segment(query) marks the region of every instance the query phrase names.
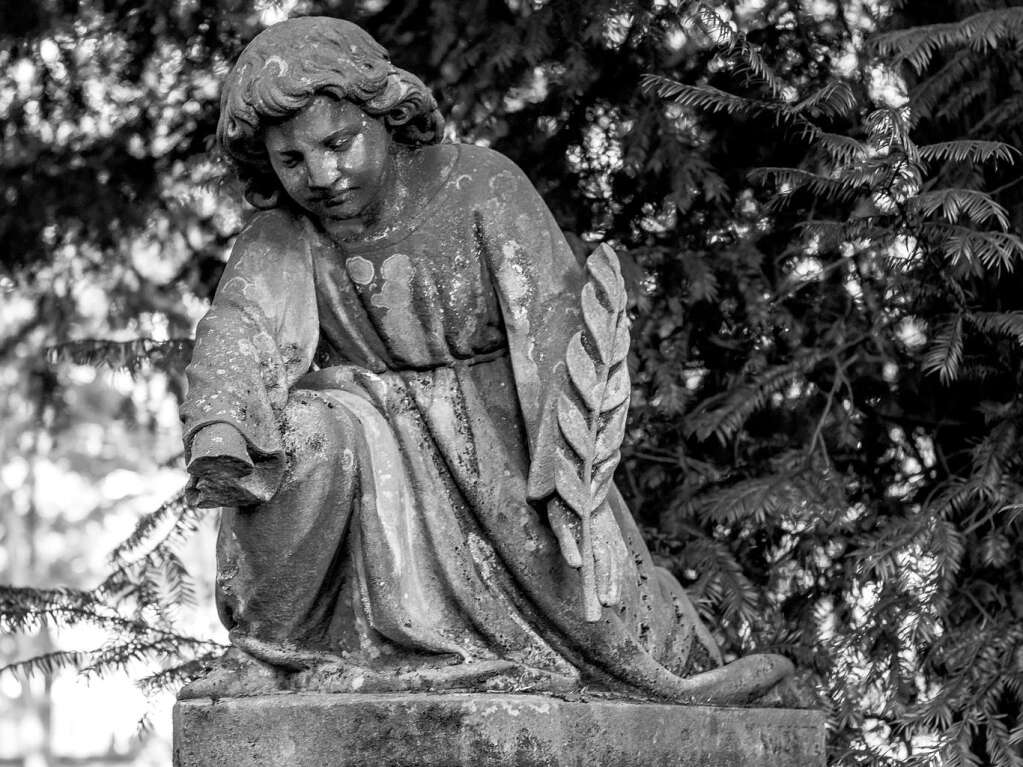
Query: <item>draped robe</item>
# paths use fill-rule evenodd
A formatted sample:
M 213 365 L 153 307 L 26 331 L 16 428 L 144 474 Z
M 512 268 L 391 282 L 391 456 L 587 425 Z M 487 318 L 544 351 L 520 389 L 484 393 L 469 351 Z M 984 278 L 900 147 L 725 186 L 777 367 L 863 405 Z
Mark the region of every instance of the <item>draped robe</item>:
M 218 548 L 218 608 L 233 636 L 322 652 L 355 669 L 405 669 L 438 664 L 466 668 L 499 660 L 541 687 L 586 684 L 659 699 L 692 699 L 694 688 L 686 678 L 721 664 L 718 651 L 679 584 L 653 561 L 619 492 L 613 487 L 608 499 L 630 557 L 621 576 L 622 601 L 593 624 L 583 619 L 580 574 L 564 562 L 545 515 L 545 501 L 555 492 L 550 460 L 562 446 L 553 407 L 565 377 L 564 355 L 569 338 L 581 327 L 579 299 L 584 273 L 544 203 L 523 173 L 499 153 L 463 144 L 425 147 L 443 180 L 412 216 L 379 238 L 337 244 L 306 216 L 280 209 L 258 214 L 238 238 L 210 310 L 200 324 L 182 413 L 186 445 L 205 426 L 222 421 L 240 430 L 256 468 L 244 481 L 260 503 L 223 512 Z

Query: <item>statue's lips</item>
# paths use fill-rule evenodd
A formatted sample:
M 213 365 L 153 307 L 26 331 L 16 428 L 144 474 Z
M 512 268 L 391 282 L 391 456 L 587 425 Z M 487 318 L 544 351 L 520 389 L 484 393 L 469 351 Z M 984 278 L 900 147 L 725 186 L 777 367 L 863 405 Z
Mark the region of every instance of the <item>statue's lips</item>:
M 343 204 L 351 199 L 353 192 L 358 188 L 352 187 L 333 195 L 321 199 L 321 204 L 322 204 L 328 207 L 334 207 Z

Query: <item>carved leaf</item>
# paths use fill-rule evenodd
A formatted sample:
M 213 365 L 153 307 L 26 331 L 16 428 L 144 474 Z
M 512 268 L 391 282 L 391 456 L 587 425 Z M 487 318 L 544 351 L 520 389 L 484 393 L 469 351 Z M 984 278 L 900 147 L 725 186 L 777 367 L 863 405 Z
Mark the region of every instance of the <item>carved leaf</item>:
M 603 427 L 598 433 L 595 442 L 594 456 L 593 460 L 598 463 L 606 460 L 619 449 L 623 437 L 628 408 L 624 406 L 611 413 Z
M 582 461 L 592 460 L 595 445 L 585 417 L 571 398 L 562 393 L 559 397 L 557 411 L 559 427 L 566 440 Z
M 590 493 L 578 476 L 579 468 L 574 462 L 563 454 L 559 452 L 557 464 L 555 468 L 555 486 L 559 494 L 566 504 L 580 517 L 587 517 L 593 510 Z
M 593 503 L 592 508 L 595 509 L 603 502 L 607 495 L 612 484 L 614 473 L 620 458 L 620 452 L 616 449 L 611 457 L 606 461 L 594 469 L 593 479 L 591 483 L 590 503 Z
M 611 365 L 615 361 L 620 360 L 624 360 L 628 353 L 630 345 L 630 323 L 627 317 L 624 313 L 624 306 L 615 333 L 614 350 Z
M 575 386 L 589 410 L 595 410 L 599 407 L 600 399 L 602 393 L 598 388 L 598 372 L 595 364 L 582 345 L 581 332 L 575 334 L 569 343 L 566 353 L 566 361 L 570 379 Z
M 628 319 L 625 313 L 627 297 L 616 254 L 608 246 L 599 246 L 587 261 L 588 280 L 580 294 L 584 328 L 573 336 L 566 351 L 567 375 L 580 396 L 581 403 L 563 391 L 558 402 L 559 426 L 566 441 L 579 460 L 574 465 L 565 455 L 557 468 L 556 482 L 560 491 L 574 494 L 574 500 L 564 497 L 571 507 L 584 516 L 592 512 L 606 493 L 620 455 L 619 450 L 624 433 L 631 387 L 626 362 L 629 344 Z M 605 300 L 598 296 L 598 287 L 603 291 Z
M 582 289 L 581 300 L 583 318 L 594 344 L 598 351 L 601 363 L 609 365 L 613 356 L 616 338 L 613 323 L 614 317 L 603 305 L 597 297 L 593 283 L 587 282 Z
M 608 299 L 608 303 L 612 312 L 617 312 L 624 310 L 627 301 L 627 297 L 621 275 L 617 257 L 612 249 L 605 243 L 596 248 L 587 260 L 587 269 L 603 290 Z
M 609 376 L 602 400 L 601 407 L 602 412 L 612 411 L 628 401 L 631 391 L 631 383 L 629 378 L 627 365 L 622 362 L 614 368 Z

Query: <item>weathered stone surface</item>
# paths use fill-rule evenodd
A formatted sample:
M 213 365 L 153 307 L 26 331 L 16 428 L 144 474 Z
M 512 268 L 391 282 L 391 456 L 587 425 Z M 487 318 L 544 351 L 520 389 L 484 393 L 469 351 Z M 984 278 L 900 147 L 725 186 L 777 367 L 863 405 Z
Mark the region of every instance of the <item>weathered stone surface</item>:
M 808 710 L 689 706 L 604 701 L 570 702 L 546 696 L 474 694 L 424 695 L 302 694 L 235 699 L 181 701 L 174 710 L 174 767 L 242 767 L 246 765 L 286 765 L 290 767 L 434 765 L 438 767 L 536 766 L 693 767 L 824 767 L 824 726 L 822 713 Z

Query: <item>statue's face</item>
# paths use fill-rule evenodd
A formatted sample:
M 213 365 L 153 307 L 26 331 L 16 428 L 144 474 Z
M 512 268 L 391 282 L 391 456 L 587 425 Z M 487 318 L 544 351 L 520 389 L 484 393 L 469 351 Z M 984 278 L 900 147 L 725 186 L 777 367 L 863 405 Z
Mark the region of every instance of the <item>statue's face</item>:
M 264 130 L 264 142 L 274 171 L 288 195 L 301 207 L 326 223 L 358 220 L 369 224 L 390 192 L 394 174 L 390 150 L 391 138 L 382 120 L 368 115 L 359 107 L 326 94 L 317 94 L 303 109 L 282 123 L 268 127 Z

